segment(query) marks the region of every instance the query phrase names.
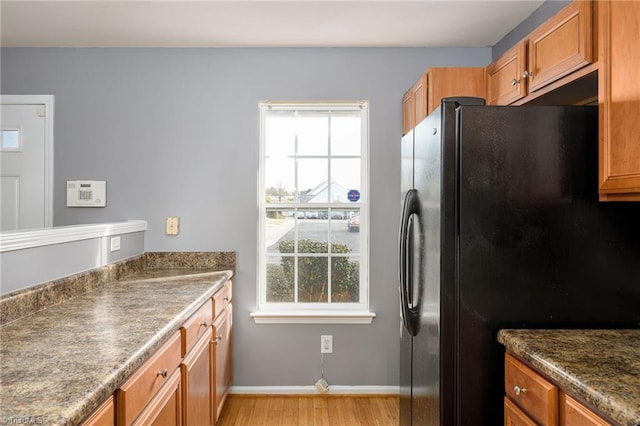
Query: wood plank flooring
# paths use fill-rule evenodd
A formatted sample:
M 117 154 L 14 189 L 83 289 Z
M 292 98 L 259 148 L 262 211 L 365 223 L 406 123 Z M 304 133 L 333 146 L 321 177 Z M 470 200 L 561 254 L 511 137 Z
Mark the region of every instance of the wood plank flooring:
M 229 395 L 220 417 L 217 422 L 217 426 L 397 426 L 399 422 L 399 404 L 397 396 L 357 396 L 336 395 L 330 396 L 284 395 Z

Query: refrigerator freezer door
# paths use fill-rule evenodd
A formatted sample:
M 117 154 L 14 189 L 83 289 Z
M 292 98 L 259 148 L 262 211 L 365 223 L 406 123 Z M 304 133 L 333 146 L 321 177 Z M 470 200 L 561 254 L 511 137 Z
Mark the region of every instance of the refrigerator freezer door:
M 412 349 L 412 337 L 404 325 L 401 307 L 399 316 L 400 340 L 400 414 L 400 426 L 411 426 L 411 401 Z M 413 143 L 414 133 L 412 129 L 402 138 L 401 145 L 401 183 L 402 197 L 401 201 L 403 206 L 406 195 L 413 187 Z M 402 285 L 399 285 L 399 291 L 402 291 Z
M 420 223 L 419 249 L 421 254 L 418 258 L 420 287 L 418 291 L 420 296 L 414 299 L 414 310 L 419 320 L 418 332 L 413 341 L 414 358 L 413 367 L 413 396 L 412 413 L 413 425 L 440 426 L 440 282 L 440 278 L 441 176 L 442 153 L 441 149 L 440 114 L 432 114 L 415 128 L 414 155 L 414 186 L 418 194 Z

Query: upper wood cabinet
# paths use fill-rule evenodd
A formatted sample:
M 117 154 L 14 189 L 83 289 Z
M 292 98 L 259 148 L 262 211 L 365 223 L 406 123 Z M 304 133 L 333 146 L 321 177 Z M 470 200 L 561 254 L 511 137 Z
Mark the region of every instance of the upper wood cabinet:
M 558 79 L 588 64 L 593 62 L 593 21 L 592 14 L 593 6 L 591 0 L 577 0 L 567 6 L 530 34 L 528 44 L 528 67 L 523 76 L 528 78 L 528 92 L 533 92 Z
M 487 104 L 492 105 L 508 105 L 520 99 L 524 98 L 527 94 L 527 81 L 521 77 L 526 69 L 527 59 L 526 60 L 527 47 L 527 43 L 524 41 L 517 44 L 506 52 L 498 59 L 486 68 L 487 79 L 486 98 Z
M 466 67 L 464 68 L 430 68 L 428 72 L 428 93 L 427 112 L 425 116 L 432 112 L 440 105 L 443 98 L 458 96 L 462 96 L 485 97 L 485 81 L 484 68 L 478 68 Z
M 573 76 L 578 79 L 584 75 L 572 73 L 592 63 L 594 58 L 593 17 L 593 3 L 589 0 L 575 0 L 535 30 L 525 39 L 511 49 L 486 68 L 487 78 L 487 103 L 491 105 L 505 105 L 524 100 L 532 94 L 547 90 L 551 84 L 563 78 Z
M 457 96 L 471 96 L 485 98 L 485 76 L 484 68 L 460 67 L 445 67 L 443 68 L 429 68 L 403 96 L 403 135 L 407 133 L 421 121 L 440 104 L 442 98 Z
M 599 170 L 600 182 L 600 201 L 640 200 L 640 80 L 637 75 L 640 68 L 640 1 L 598 1 L 599 63 L 598 85 L 600 160 Z
M 427 115 L 427 90 L 428 74 L 424 73 L 404 95 L 403 98 L 403 135 L 409 131 Z

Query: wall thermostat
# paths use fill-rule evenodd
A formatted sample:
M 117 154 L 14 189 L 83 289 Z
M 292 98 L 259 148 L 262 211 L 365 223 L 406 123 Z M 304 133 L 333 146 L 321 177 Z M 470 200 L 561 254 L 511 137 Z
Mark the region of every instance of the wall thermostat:
M 79 180 L 77 181 L 67 181 L 67 207 L 106 207 L 106 181 Z

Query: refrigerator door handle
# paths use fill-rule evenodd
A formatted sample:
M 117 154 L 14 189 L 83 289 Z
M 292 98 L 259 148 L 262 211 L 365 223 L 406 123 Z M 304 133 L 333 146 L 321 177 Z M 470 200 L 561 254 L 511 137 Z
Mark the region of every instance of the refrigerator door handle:
M 412 249 L 414 244 L 412 236 L 415 217 L 419 215 L 418 190 L 412 189 L 407 192 L 405 197 L 402 214 L 400 230 L 399 252 L 400 294 L 401 312 L 403 324 L 411 336 L 417 335 L 417 327 L 413 318 L 412 312 L 413 298 L 413 278 L 414 256 Z

